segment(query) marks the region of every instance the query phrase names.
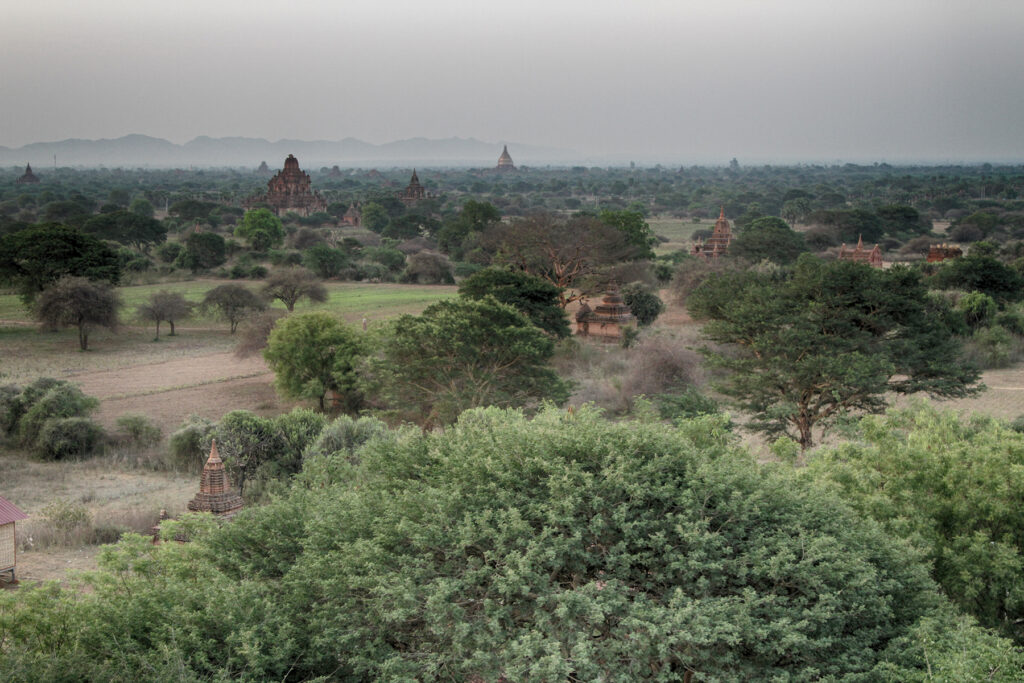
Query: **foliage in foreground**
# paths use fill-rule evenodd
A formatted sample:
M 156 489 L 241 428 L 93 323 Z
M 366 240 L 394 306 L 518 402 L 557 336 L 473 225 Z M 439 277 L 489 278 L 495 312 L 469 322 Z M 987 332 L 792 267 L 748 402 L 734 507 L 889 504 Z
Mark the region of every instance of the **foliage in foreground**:
M 65 381 L 42 377 L 23 388 L 12 385 L 0 386 L 0 437 L 14 438 L 18 445 L 40 458 L 52 460 L 91 455 L 102 446 L 105 435 L 101 427 L 87 417 L 100 405 L 98 399 L 86 395 L 76 386 Z
M 978 417 L 962 422 L 953 412 L 940 412 L 924 405 L 861 421 L 857 440 L 827 451 L 810 462 L 809 474 L 837 485 L 845 498 L 860 511 L 882 523 L 891 534 L 911 540 L 922 548 L 932 565 L 932 575 L 951 600 L 982 623 L 1024 644 L 1024 521 L 1024 436 L 1000 421 Z
M 164 527 L 165 536 L 185 532 L 194 542 L 154 544 L 132 535 L 102 553 L 102 570 L 88 581 L 92 590 L 60 592 L 51 587 L 0 595 L 0 671 L 5 678 L 289 680 L 623 680 L 696 681 L 755 680 L 962 680 L 974 674 L 1005 681 L 1020 679 L 1023 659 L 1009 643 L 954 615 L 935 591 L 916 552 L 858 517 L 832 494 L 778 467 L 762 468 L 723 437 L 719 418 L 706 418 L 671 428 L 658 424 L 613 424 L 587 409 L 570 415 L 550 409 L 529 422 L 519 412 L 490 409 L 467 412 L 446 432 L 363 430 L 369 442 L 348 441 L 337 453 L 310 456 L 288 495 L 219 527 L 200 515 Z M 357 423 L 347 419 L 343 432 L 355 435 Z

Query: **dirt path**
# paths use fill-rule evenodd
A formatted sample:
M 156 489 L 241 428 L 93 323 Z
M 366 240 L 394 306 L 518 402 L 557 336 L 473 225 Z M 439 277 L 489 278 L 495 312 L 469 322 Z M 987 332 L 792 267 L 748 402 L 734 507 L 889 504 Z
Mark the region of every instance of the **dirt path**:
M 194 413 L 215 420 L 230 410 L 247 409 L 262 414 L 276 413 L 283 409 L 273 389 L 273 374 L 260 356 L 240 359 L 231 353 L 218 353 L 102 371 L 95 371 L 78 374 L 70 378 L 87 394 L 101 399 L 101 406 L 96 418 L 107 427 L 113 426 L 117 418 L 128 413 L 144 414 L 161 427 L 165 434 L 177 428 L 185 418 Z

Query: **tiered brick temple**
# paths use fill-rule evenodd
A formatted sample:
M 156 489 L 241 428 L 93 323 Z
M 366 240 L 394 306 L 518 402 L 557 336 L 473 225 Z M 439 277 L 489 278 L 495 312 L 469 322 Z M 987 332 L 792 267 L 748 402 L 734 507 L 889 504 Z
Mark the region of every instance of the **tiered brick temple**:
M 514 171 L 515 167 L 512 159 L 507 150 L 507 145 L 505 145 L 497 163 L 496 170 L 499 171 Z
M 293 212 L 301 216 L 308 216 L 314 213 L 327 211 L 327 202 L 320 194 L 312 190 L 310 175 L 300 170 L 297 158 L 290 154 L 285 161 L 284 168 L 268 181 L 268 190 L 266 194 L 252 196 L 243 203 L 247 209 L 260 204 L 267 204 L 279 215 L 286 212 Z
M 712 233 L 704 242 L 698 242 L 692 247 L 691 254 L 706 260 L 712 260 L 726 254 L 732 239 L 731 225 L 724 215 L 724 206 L 720 210 L 720 215 L 714 226 Z
M 592 310 L 585 300 L 581 305 L 576 315 L 576 334 L 582 336 L 591 336 L 613 341 L 620 339 L 623 333 L 622 328 L 633 323 L 635 319 L 631 311 L 622 298 L 617 287 L 612 285 L 599 304 Z
M 420 183 L 416 170 L 414 168 L 411 179 L 408 185 L 403 191 L 399 193 L 399 199 L 404 203 L 408 205 L 413 204 L 428 197 L 425 189 Z
M 17 179 L 15 184 L 35 184 L 40 182 L 40 180 L 32 171 L 30 164 L 27 164 L 24 174 Z
M 199 493 L 187 504 L 188 511 L 209 512 L 223 518 L 230 518 L 243 507 L 242 498 L 232 488 L 222 460 L 220 458 L 214 441 L 211 447 L 211 451 L 202 473 Z
M 861 236 L 859 238 L 856 247 L 852 249 L 848 248 L 844 242 L 841 246 L 838 258 L 841 260 L 847 260 L 867 264 L 878 269 L 882 267 L 882 261 L 879 244 L 877 244 L 870 250 L 864 248 Z
M 963 253 L 961 248 L 954 245 L 942 244 L 940 245 L 930 245 L 927 257 L 927 262 L 941 262 L 945 260 L 962 257 Z

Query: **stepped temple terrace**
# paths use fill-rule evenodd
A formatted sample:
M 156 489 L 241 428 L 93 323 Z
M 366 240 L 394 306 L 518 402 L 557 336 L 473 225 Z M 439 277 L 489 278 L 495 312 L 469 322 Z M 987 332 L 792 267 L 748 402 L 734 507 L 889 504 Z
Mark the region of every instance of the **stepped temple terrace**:
M 211 451 L 201 475 L 200 490 L 196 495 L 187 505 L 188 510 L 198 512 L 210 512 L 218 517 L 230 518 L 243 507 L 242 497 L 233 490 L 223 462 L 219 456 L 215 442 L 212 442 Z
M 732 239 L 731 225 L 724 215 L 724 208 L 722 206 L 719 217 L 714 226 L 712 233 L 705 241 L 696 243 L 691 250 L 691 254 L 706 260 L 712 260 L 726 254 Z
M 289 212 L 293 212 L 301 216 L 308 216 L 314 213 L 325 212 L 327 208 L 327 202 L 320 194 L 312 190 L 310 175 L 301 170 L 297 158 L 290 154 L 285 161 L 284 168 L 269 180 L 266 194 L 252 196 L 244 202 L 245 209 L 249 209 L 261 204 L 269 205 L 277 215 Z
M 506 144 L 498 160 L 496 168 L 497 171 L 515 171 L 515 166 L 511 157 L 508 152 L 507 146 Z
M 40 182 L 40 180 L 33 172 L 30 164 L 26 164 L 25 173 L 16 180 L 16 184 L 35 184 Z
M 625 303 L 617 287 L 613 284 L 599 304 L 593 310 L 586 301 L 582 302 L 580 307 L 576 314 L 576 334 L 582 336 L 592 336 L 608 341 L 617 341 L 622 337 L 623 327 L 633 324 L 635 320 L 630 308 Z
M 852 249 L 848 248 L 845 243 L 841 245 L 840 251 L 838 257 L 841 260 L 847 260 L 867 264 L 873 267 L 882 268 L 882 261 L 879 244 L 875 244 L 873 248 L 869 250 L 865 248 L 861 237 L 859 237 L 856 247 Z

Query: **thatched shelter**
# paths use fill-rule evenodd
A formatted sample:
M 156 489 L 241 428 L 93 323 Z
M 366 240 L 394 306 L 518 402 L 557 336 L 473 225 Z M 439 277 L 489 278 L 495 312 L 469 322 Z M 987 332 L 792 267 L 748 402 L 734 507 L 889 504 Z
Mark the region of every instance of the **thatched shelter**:
M 17 545 L 16 522 L 27 518 L 26 514 L 9 501 L 0 496 L 0 575 L 9 574 L 11 582 L 16 580 L 15 571 L 17 555 Z

